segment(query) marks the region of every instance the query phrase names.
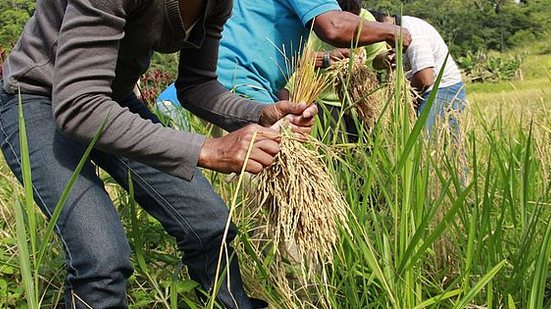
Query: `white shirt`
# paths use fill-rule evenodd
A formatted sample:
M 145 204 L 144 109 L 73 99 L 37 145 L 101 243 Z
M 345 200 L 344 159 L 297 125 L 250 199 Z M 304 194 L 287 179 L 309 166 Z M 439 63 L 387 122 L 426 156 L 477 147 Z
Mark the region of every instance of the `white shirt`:
M 436 80 L 448 53 L 448 47 L 436 29 L 428 23 L 421 19 L 409 16 L 402 16 L 402 26 L 410 31 L 412 41 L 404 56 L 404 60 L 407 72 L 406 75 L 409 80 L 414 74 L 424 69 L 432 67 L 434 71 L 434 80 Z M 440 88 L 451 86 L 462 81 L 461 77 L 461 73 L 454 60 L 450 55 L 447 60 L 443 75 L 439 87 Z M 430 91 L 433 87 L 432 86 L 426 91 Z

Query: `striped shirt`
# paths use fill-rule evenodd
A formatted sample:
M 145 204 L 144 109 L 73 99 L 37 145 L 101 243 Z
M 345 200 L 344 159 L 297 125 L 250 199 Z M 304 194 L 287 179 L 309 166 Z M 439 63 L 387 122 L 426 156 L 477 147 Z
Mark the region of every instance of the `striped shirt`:
M 435 81 L 443 65 L 448 53 L 448 47 L 436 29 L 428 23 L 421 19 L 409 16 L 402 16 L 402 26 L 411 32 L 412 42 L 405 54 L 404 60 L 407 72 L 408 79 L 411 79 L 414 74 L 424 69 L 433 68 Z M 462 81 L 461 77 L 461 73 L 452 57 L 450 55 L 446 63 L 442 79 L 439 86 L 441 88 L 453 85 Z M 429 91 L 433 88 L 431 87 L 425 91 Z

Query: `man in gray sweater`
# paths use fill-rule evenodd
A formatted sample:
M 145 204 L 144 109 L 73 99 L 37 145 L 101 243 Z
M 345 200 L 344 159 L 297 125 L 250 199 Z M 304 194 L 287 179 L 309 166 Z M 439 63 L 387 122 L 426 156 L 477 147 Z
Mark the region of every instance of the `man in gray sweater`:
M 126 283 L 133 270 L 129 261 L 130 248 L 116 210 L 95 171 L 96 165 L 108 172 L 122 187 L 128 188 L 130 174 L 138 203 L 161 223 L 168 233 L 175 237 L 191 276 L 206 291 L 211 291 L 228 213 L 226 206 L 197 168 L 201 167 L 223 172 L 239 172 L 244 164 L 247 171 L 257 173 L 270 164 L 279 150 L 279 131 L 269 127 L 285 116 L 298 131 L 309 132 L 318 109 L 284 101 L 269 105 L 260 104 L 232 95 L 219 84 L 215 72 L 222 27 L 231 13 L 232 1 L 198 0 L 74 0 L 64 1 L 42 0 L 36 3 L 36 12 L 26 25 L 23 33 L 3 67 L 3 80 L 0 84 L 0 143 L 5 158 L 15 175 L 22 181 L 21 155 L 18 124 L 18 91 L 20 91 L 26 123 L 35 201 L 49 218 L 61 194 L 90 141 L 105 123 L 103 131 L 73 188 L 57 222 L 56 230 L 65 248 L 67 271 L 65 306 L 81 308 L 124 308 Z M 133 94 L 132 89 L 139 77 L 147 70 L 153 52 L 180 52 L 178 83 L 181 101 L 202 117 L 231 132 L 226 136 L 212 139 L 196 134 L 163 127 Z M 221 282 L 217 300 L 224 308 L 255 308 L 255 304 L 244 292 L 236 258 L 223 261 L 228 274 Z M 226 242 L 230 242 L 237 234 L 232 224 Z M 245 162 L 245 155 L 252 142 L 251 159 Z M 253 132 L 259 133 L 253 142 Z

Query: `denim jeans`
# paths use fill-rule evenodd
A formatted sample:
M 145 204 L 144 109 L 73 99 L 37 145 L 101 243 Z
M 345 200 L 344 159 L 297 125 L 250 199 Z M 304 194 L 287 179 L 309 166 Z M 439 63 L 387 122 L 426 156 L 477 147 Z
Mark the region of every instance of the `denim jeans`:
M 445 115 L 450 111 L 459 112 L 463 111 L 466 105 L 466 93 L 463 81 L 458 83 L 447 87 L 442 87 L 429 91 L 422 95 L 422 98 L 419 106 L 417 110 L 418 115 L 420 115 L 426 106 L 427 101 L 431 93 L 432 92 L 436 91 L 436 96 L 424 127 L 431 133 L 438 118 L 447 117 L 450 126 L 456 133 L 459 129 L 458 119 L 453 114 Z
M 200 172 L 196 170 L 193 180 L 188 182 L 127 158 L 95 149 L 77 179 L 56 225 L 56 231 L 64 246 L 68 275 L 66 279 L 65 302 L 67 308 L 71 307 L 74 299 L 78 308 L 86 308 L 78 298 L 93 308 L 126 308 L 126 283 L 133 270 L 129 260 L 130 248 L 117 212 L 96 172 L 96 165 L 105 170 L 124 188 L 128 189 L 128 176 L 130 172 L 135 189 L 135 198 L 139 205 L 162 224 L 167 233 L 175 238 L 178 248 L 183 254 L 183 262 L 187 265 L 190 277 L 202 285 L 203 290 L 210 290 L 213 284 L 224 229 L 228 215 L 228 208 Z M 30 158 L 35 201 L 46 216 L 50 217 L 61 194 L 87 146 L 62 134 L 56 127 L 52 115 L 51 98 L 42 96 L 22 94 L 22 98 Z M 21 181 L 20 149 L 18 123 L 18 97 L 2 91 L 0 101 L 0 141 L 2 151 L 9 166 L 17 178 Z M 221 283 L 217 301 L 226 308 L 252 308 L 252 303 L 244 290 L 236 257 L 232 258 L 228 268 L 229 276 L 225 276 Z M 135 97 L 130 97 L 119 103 L 133 112 L 153 121 L 158 121 Z M 227 243 L 236 236 L 236 228 L 232 225 L 229 231 Z M 229 289 L 226 280 L 231 277 Z M 230 257 L 232 252 L 228 245 Z M 72 297 L 73 293 L 79 297 Z

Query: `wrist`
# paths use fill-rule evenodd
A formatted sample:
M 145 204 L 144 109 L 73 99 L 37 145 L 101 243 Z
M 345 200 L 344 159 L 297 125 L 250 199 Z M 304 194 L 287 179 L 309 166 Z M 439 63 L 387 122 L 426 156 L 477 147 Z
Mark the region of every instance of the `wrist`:
M 201 148 L 197 164 L 199 167 L 206 168 L 208 169 L 210 166 L 210 162 L 212 157 L 212 153 L 211 149 L 212 149 L 211 145 L 213 141 L 213 138 L 207 138 L 203 144 Z
M 263 109 L 260 116 L 259 120 L 257 124 L 264 127 L 268 127 L 272 125 L 274 123 L 280 118 L 280 114 L 278 109 L 278 105 L 280 105 L 282 101 L 278 101 L 278 102 L 266 105 Z
M 331 64 L 331 55 L 329 51 L 327 51 L 323 53 L 322 58 L 322 68 L 328 68 Z
M 403 31 L 401 26 L 394 25 L 393 27 L 392 25 L 391 33 L 388 34 L 388 37 L 391 42 L 392 40 L 392 45 L 394 45 L 396 41 L 398 41 L 401 39 Z
M 316 52 L 316 65 L 315 63 L 316 68 L 322 68 L 323 64 L 323 56 L 324 52 Z

